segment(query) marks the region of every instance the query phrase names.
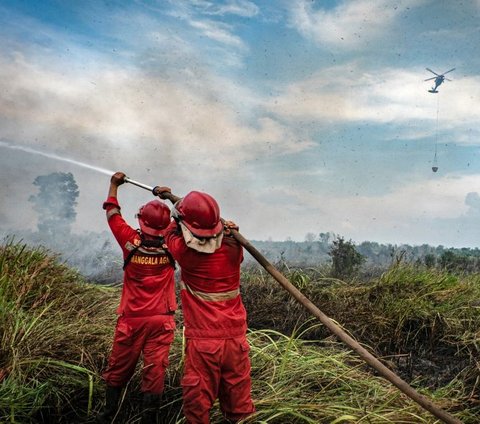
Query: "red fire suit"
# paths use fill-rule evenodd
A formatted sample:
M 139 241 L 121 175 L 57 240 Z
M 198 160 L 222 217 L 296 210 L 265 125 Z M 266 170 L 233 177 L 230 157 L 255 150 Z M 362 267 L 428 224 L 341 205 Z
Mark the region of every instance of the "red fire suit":
M 121 299 L 117 312 L 119 316 L 115 331 L 113 345 L 107 368 L 102 377 L 110 387 L 124 387 L 133 374 L 140 354 L 143 353 L 143 370 L 141 391 L 156 394 L 163 393 L 165 370 L 167 366 L 170 346 L 173 341 L 175 328 L 174 313 L 177 307 L 175 297 L 174 268 L 169 256 L 163 247 L 139 247 L 141 240 L 140 234 L 126 223 L 120 213 L 120 207 L 115 197 L 109 197 L 103 205 L 107 212 L 108 223 L 114 236 L 122 249 L 124 260 L 134 248 L 138 246 L 125 269 Z
M 184 414 L 188 423 L 210 423 L 209 414 L 215 400 L 219 399 L 221 410 L 226 418 L 235 422 L 252 414 L 255 410 L 251 397 L 251 388 L 249 346 L 246 337 L 246 311 L 239 293 L 240 281 L 240 265 L 243 259 L 242 248 L 233 237 L 225 235 L 220 248 L 213 253 L 201 253 L 187 246 L 176 223 L 172 222 L 166 230 L 165 239 L 171 253 L 181 268 L 182 286 L 181 297 L 187 343 L 184 373 L 182 380 Z

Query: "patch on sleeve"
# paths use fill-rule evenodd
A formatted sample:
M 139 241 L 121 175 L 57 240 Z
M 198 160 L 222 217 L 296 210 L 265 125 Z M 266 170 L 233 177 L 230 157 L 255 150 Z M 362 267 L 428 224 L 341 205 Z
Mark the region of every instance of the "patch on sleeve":
M 136 238 L 132 241 L 127 241 L 125 244 L 125 249 L 130 251 L 139 247 L 141 243 L 141 239 L 140 238 Z

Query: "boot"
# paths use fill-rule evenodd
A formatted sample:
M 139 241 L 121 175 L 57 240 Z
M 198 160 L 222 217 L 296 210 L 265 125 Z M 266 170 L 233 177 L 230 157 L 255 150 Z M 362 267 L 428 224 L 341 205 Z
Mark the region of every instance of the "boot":
M 106 401 L 104 409 L 102 413 L 97 416 L 96 421 L 99 424 L 110 424 L 118 409 L 119 399 L 120 401 L 122 391 L 122 387 L 107 386 L 106 391 L 105 397 Z
M 157 424 L 158 413 L 158 409 L 160 405 L 161 395 L 157 394 L 149 393 L 143 393 L 142 402 L 142 415 L 141 424 Z

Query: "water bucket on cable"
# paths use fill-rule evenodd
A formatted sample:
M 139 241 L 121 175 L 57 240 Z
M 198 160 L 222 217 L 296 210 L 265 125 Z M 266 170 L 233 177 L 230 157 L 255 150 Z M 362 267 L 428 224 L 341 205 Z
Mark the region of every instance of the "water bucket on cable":
M 437 153 L 435 150 L 435 152 L 432 168 L 432 170 L 435 174 L 438 170 L 437 157 Z

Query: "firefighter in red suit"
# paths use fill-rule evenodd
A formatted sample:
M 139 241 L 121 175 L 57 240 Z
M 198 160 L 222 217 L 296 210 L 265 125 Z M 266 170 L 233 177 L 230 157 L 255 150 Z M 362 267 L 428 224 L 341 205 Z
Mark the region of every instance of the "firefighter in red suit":
M 111 178 L 108 198 L 103 204 L 111 231 L 122 249 L 124 261 L 124 276 L 122 294 L 117 313 L 119 315 L 115 331 L 113 345 L 107 368 L 102 376 L 107 385 L 105 410 L 97 417 L 97 422 L 109 423 L 116 413 L 121 393 L 134 372 L 138 359 L 143 353 L 143 365 L 141 391 L 143 396 L 142 405 L 143 417 L 141 421 L 150 424 L 155 422 L 155 410 L 160 401 L 160 396 L 164 388 L 164 378 L 170 347 L 174 337 L 176 302 L 174 280 L 174 262 L 167 250 L 162 238 L 164 231 L 171 221 L 170 210 L 166 205 L 158 200 L 152 201 L 141 207 L 137 215 L 140 230 L 136 230 L 129 226 L 121 215 L 117 195 L 118 186 L 124 183 L 125 173 L 117 172 Z
M 179 201 L 171 211 L 174 218 L 165 233 L 165 240 L 171 253 L 181 268 L 181 300 L 184 320 L 186 343 L 186 356 L 182 381 L 184 414 L 188 423 L 210 423 L 209 413 L 217 397 L 223 414 L 229 422 L 236 422 L 252 414 L 255 410 L 251 397 L 251 387 L 249 347 L 246 337 L 247 324 L 246 313 L 239 291 L 240 283 L 240 266 L 243 259 L 242 247 L 229 233 L 228 226 L 235 228 L 235 224 L 228 222 L 225 228 L 221 221 L 219 207 L 214 198 L 205 193 L 192 191 Z M 164 188 L 155 187 L 154 193 L 159 194 Z

